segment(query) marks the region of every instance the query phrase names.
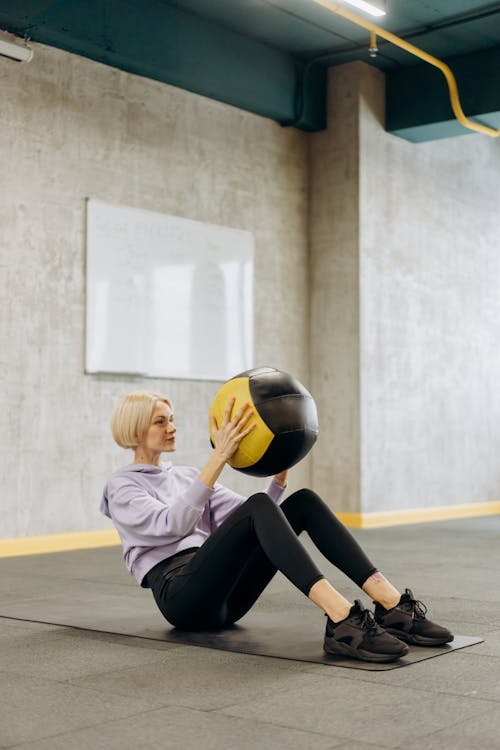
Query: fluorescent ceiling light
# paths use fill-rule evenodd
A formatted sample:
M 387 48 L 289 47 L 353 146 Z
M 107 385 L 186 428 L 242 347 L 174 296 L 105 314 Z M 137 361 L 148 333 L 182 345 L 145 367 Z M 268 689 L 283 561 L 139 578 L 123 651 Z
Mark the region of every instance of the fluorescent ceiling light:
M 14 41 L 10 41 L 18 38 L 10 34 L 6 35 L 5 31 L 1 37 L 0 35 L 0 56 L 2 56 L 14 60 L 22 62 L 27 62 L 31 60 L 33 55 L 33 50 L 25 44 Z
M 344 2 L 349 4 L 374 16 L 382 16 L 387 14 L 383 6 L 382 2 L 378 1 L 377 3 L 369 2 L 365 0 L 343 0 Z

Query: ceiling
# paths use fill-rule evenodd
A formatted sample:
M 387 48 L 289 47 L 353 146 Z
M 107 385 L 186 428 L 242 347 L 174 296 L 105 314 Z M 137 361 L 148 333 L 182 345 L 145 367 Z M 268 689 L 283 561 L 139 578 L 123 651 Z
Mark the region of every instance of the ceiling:
M 179 86 L 274 119 L 286 125 L 314 131 L 326 127 L 326 68 L 359 59 L 387 72 L 387 130 L 415 142 L 470 132 L 454 120 L 442 73 L 380 38 L 376 58 L 368 56 L 369 32 L 309 0 L 0 0 L 0 28 L 131 72 Z M 490 3 L 479 0 L 387 0 L 387 16 L 377 20 L 349 8 L 448 63 L 456 75 L 464 113 L 491 127 L 500 128 L 500 2 Z
M 368 58 L 367 32 L 309 0 L 169 0 L 166 4 L 188 11 L 239 33 L 253 38 L 306 60 L 327 53 L 332 64 L 361 59 L 386 69 L 399 65 L 413 64 L 416 60 L 406 52 L 379 40 L 380 53 L 375 63 Z M 352 11 L 411 41 L 437 57 L 446 57 L 500 45 L 500 3 L 493 4 L 478 0 L 388 0 L 386 17 L 377 20 L 350 6 Z

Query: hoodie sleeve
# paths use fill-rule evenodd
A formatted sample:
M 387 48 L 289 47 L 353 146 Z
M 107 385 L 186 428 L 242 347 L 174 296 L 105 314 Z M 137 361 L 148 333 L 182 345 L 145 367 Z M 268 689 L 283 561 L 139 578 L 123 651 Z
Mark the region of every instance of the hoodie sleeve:
M 281 504 L 286 487 L 282 487 L 274 481 L 274 477 L 266 490 L 266 492 L 277 505 Z
M 247 498 L 232 491 L 219 483 L 215 483 L 214 488 L 214 493 L 211 498 L 210 502 L 213 531 L 220 526 L 231 514 L 235 510 L 243 504 Z M 278 506 L 285 490 L 272 480 L 265 491 Z
M 106 494 L 109 514 L 122 538 L 127 537 L 134 540 L 134 544 L 140 546 L 155 546 L 165 544 L 166 539 L 173 542 L 185 537 L 194 529 L 203 514 L 205 506 L 213 491 L 196 477 L 187 491 L 176 497 L 170 497 L 164 502 L 160 502 L 143 488 L 126 477 L 121 477 L 108 483 Z

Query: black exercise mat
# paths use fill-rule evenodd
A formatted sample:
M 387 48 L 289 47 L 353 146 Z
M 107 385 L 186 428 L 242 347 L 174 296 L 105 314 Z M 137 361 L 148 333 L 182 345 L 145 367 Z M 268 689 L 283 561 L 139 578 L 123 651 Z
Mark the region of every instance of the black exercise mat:
M 259 622 L 250 615 L 245 618 L 246 627 L 236 625 L 227 630 L 201 633 L 189 633 L 173 629 L 167 633 L 163 639 L 172 642 L 243 653 L 295 660 L 341 667 L 375 671 L 393 669 L 438 656 L 479 643 L 481 639 L 457 635 L 452 643 L 438 648 L 411 647 L 407 655 L 396 662 L 381 664 L 354 660 L 347 657 L 327 655 L 321 648 L 322 633 L 319 638 L 292 627 L 288 623 L 285 629 L 280 624 L 280 619 L 274 616 L 266 618 L 267 622 Z
M 103 549 L 5 559 L 0 561 L 3 584 L 0 588 L 0 617 L 23 620 L 149 639 L 180 645 L 190 645 L 221 650 L 373 671 L 393 669 L 438 656 L 482 642 L 481 638 L 457 635 L 451 644 L 435 648 L 412 647 L 405 658 L 388 664 L 369 663 L 325 654 L 322 648 L 326 618 L 319 609 L 291 587 L 284 590 L 273 590 L 274 582 L 262 595 L 249 613 L 236 624 L 224 630 L 197 632 L 179 631 L 166 622 L 157 608 L 150 591 L 141 589 L 118 570 L 114 570 L 115 562 L 109 565 L 110 552 Z

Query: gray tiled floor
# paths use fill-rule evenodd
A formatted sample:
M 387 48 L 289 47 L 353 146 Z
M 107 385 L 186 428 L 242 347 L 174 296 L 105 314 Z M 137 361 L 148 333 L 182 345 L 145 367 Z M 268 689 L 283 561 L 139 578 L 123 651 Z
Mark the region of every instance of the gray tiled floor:
M 486 518 L 354 532 L 374 561 L 401 589 L 408 585 L 429 605 L 430 615 L 464 635 L 481 635 L 485 643 L 402 668 L 378 673 L 220 651 L 0 617 L 0 747 L 39 750 L 150 750 L 162 748 L 232 750 L 262 749 L 373 750 L 393 747 L 408 750 L 471 750 L 482 747 L 500 750 L 500 586 L 496 575 L 500 568 L 500 516 Z M 92 627 L 92 607 L 109 607 L 109 618 L 126 616 L 127 591 L 135 585 L 121 565 L 119 548 L 83 551 L 0 560 L 0 616 L 16 604 L 24 618 L 36 610 L 36 602 L 65 594 L 85 597 L 90 607 L 82 627 Z M 306 537 L 302 540 L 327 576 L 347 595 L 369 601 L 354 585 L 324 562 Z M 276 610 L 278 639 L 280 604 L 292 585 L 279 575 L 265 594 L 269 611 Z M 141 597 L 141 607 L 155 607 L 152 599 Z

